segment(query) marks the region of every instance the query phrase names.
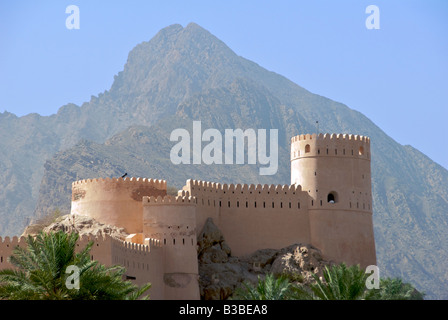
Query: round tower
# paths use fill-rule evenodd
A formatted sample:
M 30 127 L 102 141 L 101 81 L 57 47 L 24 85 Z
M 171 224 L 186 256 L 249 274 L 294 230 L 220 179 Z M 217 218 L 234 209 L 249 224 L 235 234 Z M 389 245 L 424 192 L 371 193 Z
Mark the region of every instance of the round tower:
M 364 136 L 341 134 L 297 135 L 291 139 L 291 184 L 298 184 L 302 186 L 302 190 L 308 192 L 309 196 L 310 235 L 312 244 L 319 248 L 329 259 L 350 264 L 359 264 L 363 266 L 376 264 L 376 258 L 372 214 L 371 169 L 370 139 Z
M 87 215 L 99 222 L 104 224 L 108 224 L 124 228 L 127 233 L 142 233 L 143 228 L 142 219 L 142 200 L 143 196 L 162 196 L 166 195 L 166 181 L 141 178 L 107 178 L 103 179 L 90 179 L 77 181 L 72 183 L 72 191 L 71 214 L 76 214 Z
M 162 198 L 163 197 L 144 197 L 143 202 L 143 232 L 145 237 L 159 240 L 164 249 L 164 298 L 170 300 L 195 300 L 200 299 L 198 276 L 197 243 L 196 234 L 196 203 L 194 197 L 182 196 L 167 196 Z

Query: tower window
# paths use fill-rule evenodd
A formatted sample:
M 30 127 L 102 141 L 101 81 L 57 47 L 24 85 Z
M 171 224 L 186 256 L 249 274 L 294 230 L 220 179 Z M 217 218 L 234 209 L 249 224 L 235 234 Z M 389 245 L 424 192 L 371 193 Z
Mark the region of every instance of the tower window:
M 364 150 L 363 146 L 360 146 L 359 151 L 359 155 L 363 155 L 364 154 Z
M 309 153 L 310 151 L 310 146 L 308 143 L 305 147 L 305 153 Z
M 327 202 L 330 203 L 336 203 L 337 201 L 337 193 L 335 192 L 330 192 L 327 196 Z

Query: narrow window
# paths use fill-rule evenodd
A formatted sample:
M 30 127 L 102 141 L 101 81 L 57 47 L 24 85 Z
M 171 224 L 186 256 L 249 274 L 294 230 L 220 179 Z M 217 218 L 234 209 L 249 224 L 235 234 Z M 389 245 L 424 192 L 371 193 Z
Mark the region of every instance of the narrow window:
M 336 203 L 337 201 L 337 193 L 335 192 L 330 192 L 327 196 L 327 202 L 330 203 Z
M 335 149 L 335 155 L 337 155 L 337 149 Z
M 364 155 L 364 150 L 363 146 L 360 146 L 359 151 L 359 155 Z
M 308 143 L 305 147 L 305 153 L 309 153 L 310 151 L 310 146 Z

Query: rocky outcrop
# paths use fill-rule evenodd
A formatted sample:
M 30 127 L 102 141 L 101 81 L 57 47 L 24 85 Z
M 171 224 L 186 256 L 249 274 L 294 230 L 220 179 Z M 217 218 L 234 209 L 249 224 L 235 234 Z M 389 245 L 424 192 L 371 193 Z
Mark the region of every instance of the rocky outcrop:
M 331 265 L 332 261 L 326 261 L 319 250 L 311 245 L 298 243 L 281 249 L 266 249 L 258 250 L 248 256 L 234 257 L 221 232 L 209 217 L 198 237 L 198 247 L 199 281 L 201 298 L 205 300 L 221 300 L 230 298 L 236 289 L 245 281 L 254 283 L 269 272 L 275 275 L 286 275 L 292 280 L 306 284 L 313 281 L 312 273 L 322 276 L 322 271 L 325 265 Z
M 55 232 L 59 231 L 72 232 L 77 232 L 81 236 L 85 235 L 97 237 L 108 235 L 118 238 L 123 239 L 128 235 L 124 230 L 124 228 L 118 228 L 114 226 L 100 223 L 92 218 L 84 215 L 73 215 L 69 214 L 60 217 L 47 226 L 31 225 L 26 228 L 22 235 L 22 236 L 35 235 L 41 230 L 45 232 Z

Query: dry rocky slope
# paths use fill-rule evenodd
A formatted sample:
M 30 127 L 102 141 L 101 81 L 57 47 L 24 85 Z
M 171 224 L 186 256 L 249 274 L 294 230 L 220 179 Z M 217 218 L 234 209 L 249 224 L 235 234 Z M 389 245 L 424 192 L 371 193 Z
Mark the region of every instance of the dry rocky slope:
M 400 145 L 363 115 L 343 104 L 312 93 L 283 77 L 239 56 L 221 41 L 199 26 L 192 23 L 185 27 L 173 25 L 163 29 L 150 40 L 138 44 L 130 53 L 122 71 L 117 74 L 110 89 L 92 98 L 80 106 L 69 104 L 62 106 L 56 114 L 49 116 L 34 114 L 18 117 L 9 112 L 0 113 L 0 171 L 0 236 L 15 236 L 36 216 L 44 216 L 56 208 L 66 213 L 70 211 L 71 183 L 76 179 L 118 177 L 127 171 L 129 176 L 165 179 L 173 186 L 181 188 L 189 178 L 222 183 L 289 184 L 289 138 L 294 135 L 314 132 L 317 119 L 322 132 L 359 134 L 369 136 L 372 142 L 372 179 L 374 226 L 378 263 L 382 276 L 398 276 L 426 293 L 428 298 L 448 299 L 448 275 L 445 270 L 448 259 L 448 171 L 412 147 Z M 169 159 L 170 149 L 174 143 L 169 140 L 171 131 L 176 128 L 184 128 L 191 131 L 192 120 L 202 120 L 203 129 L 215 128 L 221 131 L 230 128 L 279 129 L 279 171 L 274 176 L 259 176 L 257 166 L 243 165 L 191 165 L 187 167 L 173 165 Z
M 245 281 L 256 282 L 260 276 L 270 273 L 277 275 L 285 274 L 295 278 L 300 278 L 302 283 L 306 284 L 312 281 L 312 274 L 316 273 L 321 276 L 325 265 L 330 266 L 332 262 L 324 260 L 319 250 L 307 244 L 295 244 L 279 250 L 271 249 L 263 249 L 246 256 L 240 257 L 232 256 L 231 249 L 227 244 L 221 232 L 209 217 L 198 237 L 198 252 L 199 282 L 201 299 L 208 300 L 222 300 L 230 298 L 237 288 Z M 35 235 L 41 230 L 45 232 L 75 232 L 81 235 L 100 237 L 107 235 L 122 239 L 129 235 L 121 228 L 100 223 L 90 217 L 81 215 L 63 215 L 48 226 L 36 225 L 28 225 L 21 236 Z

